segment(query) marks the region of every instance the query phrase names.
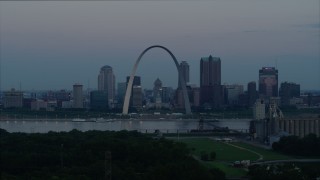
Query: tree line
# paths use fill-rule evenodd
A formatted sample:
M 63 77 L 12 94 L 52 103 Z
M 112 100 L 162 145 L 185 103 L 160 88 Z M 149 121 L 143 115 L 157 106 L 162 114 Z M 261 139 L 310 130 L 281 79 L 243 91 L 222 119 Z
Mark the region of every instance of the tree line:
M 279 142 L 276 142 L 272 144 L 272 146 L 273 150 L 287 154 L 291 155 L 302 156 L 320 156 L 320 137 L 317 137 L 316 134 L 310 134 L 302 138 L 300 138 L 296 136 L 287 136 L 281 137 Z
M 225 179 L 224 173 L 217 169 L 209 169 L 200 164 L 197 160 L 193 159 L 188 148 L 185 144 L 164 139 L 155 139 L 150 136 L 135 132 L 121 131 L 117 132 L 105 131 L 93 131 L 81 132 L 77 130 L 73 130 L 69 132 L 51 132 L 43 134 L 37 133 L 30 134 L 24 133 L 10 133 L 0 128 L 1 161 L 0 165 L 1 173 L 1 179 L 105 179 L 122 180 L 126 179 L 135 180 L 154 180 L 173 179 L 177 180 L 181 179 L 185 180 L 200 179 Z

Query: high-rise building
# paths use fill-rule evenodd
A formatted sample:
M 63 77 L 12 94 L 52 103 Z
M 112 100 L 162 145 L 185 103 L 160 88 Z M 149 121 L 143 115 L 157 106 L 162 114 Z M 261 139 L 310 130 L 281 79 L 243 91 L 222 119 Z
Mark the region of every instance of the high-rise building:
M 206 86 L 221 85 L 221 61 L 219 57 L 213 57 L 210 55 L 209 57 L 205 57 L 201 58 L 200 63 L 200 86 Z
M 190 88 L 192 88 L 192 98 L 189 99 L 191 99 L 192 107 L 197 108 L 200 106 L 200 88 L 195 86 Z
M 300 96 L 300 85 L 298 84 L 286 82 L 282 82 L 280 86 L 279 95 L 281 98 L 281 104 L 284 105 L 290 105 L 290 99 L 295 98 L 299 98 Z
M 273 67 L 263 67 L 263 68 L 259 70 L 259 95 L 262 97 L 268 98 L 273 97 L 277 97 L 278 95 L 278 70 Z
M 170 103 L 171 100 L 172 102 L 174 92 L 173 88 L 169 87 L 162 87 L 162 91 L 161 98 L 163 103 Z
M 117 84 L 117 99 L 119 104 L 122 105 L 123 105 L 124 101 L 124 99 L 126 91 L 127 83 L 125 82 L 121 82 Z
M 132 91 L 132 107 L 137 108 L 141 108 L 142 106 L 143 97 L 142 90 L 141 86 L 135 86 L 137 85 L 133 86 Z
M 4 92 L 4 108 L 21 108 L 23 105 L 23 92 L 21 91 L 16 91 L 13 87 L 13 89 L 10 90 L 12 91 L 8 91 Z
M 189 66 L 187 62 L 186 61 L 182 61 L 179 66 L 179 70 L 181 74 L 184 79 L 186 84 L 189 82 Z M 179 84 L 178 86 L 180 87 L 180 83 Z M 178 81 L 180 82 L 180 80 Z
M 107 91 L 91 91 L 90 94 L 90 108 L 93 109 L 107 109 L 108 107 L 108 100 L 107 102 L 108 96 Z
M 108 97 L 108 105 L 109 107 L 113 107 L 114 100 L 115 96 L 115 76 L 113 72 L 112 67 L 105 65 L 107 66 L 103 66 L 100 70 L 100 72 L 98 76 L 98 90 L 101 91 L 107 91 Z
M 224 85 L 226 98 L 226 103 L 227 101 L 229 105 L 238 105 L 239 103 L 239 97 L 242 93 L 243 95 L 243 85 L 239 85 L 235 84 L 233 85 Z
M 74 84 L 73 87 L 73 108 L 83 108 L 83 85 L 79 84 Z
M 139 76 L 134 76 L 133 82 L 132 86 L 141 86 L 141 77 Z M 127 76 L 126 79 L 127 86 L 128 85 L 130 78 L 130 76 Z
M 205 57 L 201 58 L 200 63 L 200 101 L 201 105 L 205 104 L 205 103 L 215 107 L 222 105 L 223 101 L 223 93 L 221 83 L 221 61 L 219 57 L 213 57 L 210 55 L 209 57 Z
M 153 98 L 154 102 L 155 100 L 158 95 L 159 94 L 161 98 L 162 90 L 162 83 L 160 79 L 158 78 L 157 78 L 154 83 L 153 92 Z
M 253 82 L 249 82 L 247 86 L 248 101 L 248 105 L 251 107 L 253 106 L 258 97 L 258 94 L 256 88 L 256 82 L 252 81 Z
M 139 104 L 140 98 L 142 103 L 142 97 L 139 96 L 142 96 L 141 78 L 140 76 L 134 76 L 132 87 L 130 102 L 130 106 L 134 106 L 137 107 L 139 106 L 140 102 Z M 127 76 L 126 79 L 126 90 L 130 79 L 130 76 Z M 134 98 L 135 100 L 135 106 L 134 103 Z M 139 92 L 140 90 L 141 88 L 141 92 Z M 137 105 L 138 103 L 138 106 Z

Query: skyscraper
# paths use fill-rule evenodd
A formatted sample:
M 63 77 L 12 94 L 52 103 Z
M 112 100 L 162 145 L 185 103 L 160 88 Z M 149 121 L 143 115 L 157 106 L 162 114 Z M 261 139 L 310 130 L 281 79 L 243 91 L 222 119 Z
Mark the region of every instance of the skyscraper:
M 17 91 L 13 88 L 12 87 L 11 91 L 8 91 L 4 92 L 4 107 L 6 108 L 10 108 L 14 107 L 19 108 L 23 107 L 23 92 L 21 91 Z
M 113 104 L 115 96 L 115 77 L 113 72 L 112 67 L 105 65 L 107 66 L 103 66 L 100 70 L 100 72 L 98 76 L 98 90 L 101 91 L 107 91 L 108 97 L 107 102 L 108 100 L 108 105 L 109 107 L 113 107 Z
M 221 61 L 219 57 L 213 57 L 210 55 L 209 57 L 205 57 L 201 58 L 200 63 L 200 101 L 201 105 L 202 105 L 206 103 L 212 106 L 217 107 L 221 105 L 223 100 L 221 81 Z
M 206 86 L 221 85 L 221 61 L 219 57 L 213 57 L 210 55 L 209 57 L 205 57 L 201 58 L 200 63 L 200 86 Z
M 131 100 L 132 104 L 131 106 L 138 109 L 142 107 L 143 96 L 142 91 L 142 87 L 137 85 L 134 85 L 132 88 L 132 97 L 131 95 L 132 102 Z
M 162 83 L 160 79 L 158 78 L 157 78 L 154 83 L 153 94 L 153 98 L 154 102 L 155 100 L 158 95 L 159 94 L 161 98 L 162 90 Z
M 142 99 L 143 101 L 142 92 L 141 81 L 141 77 L 139 76 L 134 76 L 132 87 L 130 102 L 130 106 L 133 107 L 138 108 L 142 106 Z M 126 90 L 130 79 L 130 76 L 127 76 L 126 79 Z
M 249 82 L 247 86 L 248 100 L 248 104 L 250 107 L 254 105 L 258 97 L 258 94 L 256 88 L 256 82 L 252 81 L 253 82 Z
M 239 97 L 242 93 L 243 95 L 243 85 L 240 85 L 235 84 L 231 85 L 224 85 L 226 99 L 226 103 L 228 103 L 228 105 L 239 105 Z
M 125 82 L 121 82 L 117 84 L 117 99 L 119 104 L 122 105 L 123 105 L 125 95 L 126 91 L 127 83 Z
M 136 86 L 141 86 L 141 77 L 139 76 L 134 76 L 133 84 L 131 85 Z M 126 79 L 126 84 L 130 83 L 129 82 L 130 76 L 127 76 Z
M 189 82 L 189 66 L 187 62 L 186 61 L 182 61 L 179 66 L 179 70 L 181 74 L 184 79 L 186 84 Z M 178 82 L 179 86 L 180 86 L 180 83 L 179 83 Z M 180 79 L 179 81 L 180 82 Z
M 108 97 L 107 92 L 108 91 L 91 91 L 90 94 L 90 108 L 93 109 L 99 109 L 103 110 L 108 108 L 108 102 L 106 101 Z
M 73 108 L 83 108 L 83 85 L 79 84 L 74 84 L 73 87 Z
M 290 103 L 290 99 L 295 97 L 296 98 L 300 97 L 300 85 L 298 84 L 286 82 L 282 82 L 280 86 L 279 95 L 281 98 L 281 104 L 284 105 L 289 105 Z
M 259 94 L 260 96 L 268 98 L 273 97 L 277 97 L 278 95 L 278 70 L 273 67 L 263 67 L 263 68 L 259 70 Z

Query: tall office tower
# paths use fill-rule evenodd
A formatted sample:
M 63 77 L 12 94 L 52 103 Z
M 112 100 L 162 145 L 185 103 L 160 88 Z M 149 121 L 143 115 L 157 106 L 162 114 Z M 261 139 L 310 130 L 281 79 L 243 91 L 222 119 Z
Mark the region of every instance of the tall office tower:
M 239 105 L 239 97 L 242 93 L 243 95 L 243 85 L 239 85 L 236 84 L 232 85 L 225 85 L 224 88 L 225 86 L 226 98 L 226 103 L 227 101 L 229 105 Z
M 23 92 L 21 91 L 17 91 L 13 88 L 12 87 L 11 91 L 5 91 L 4 94 L 4 108 L 19 108 L 23 107 Z
M 221 61 L 219 57 L 213 57 L 210 55 L 209 57 L 205 57 L 201 58 L 200 63 L 200 101 L 201 105 L 208 104 L 214 107 L 217 107 L 221 105 L 223 101 L 223 95 L 221 83 Z
M 173 88 L 169 87 L 162 87 L 162 91 L 161 98 L 163 103 L 170 103 L 170 101 L 172 101 L 174 95 L 174 91 Z
M 126 91 L 127 83 L 125 82 L 121 82 L 117 84 L 117 99 L 119 104 L 122 105 L 123 105 L 124 101 L 124 99 Z
M 134 78 L 132 86 L 141 86 L 141 77 L 139 76 L 134 76 Z M 126 79 L 126 84 L 128 85 L 130 78 L 130 76 L 127 76 Z
M 137 101 L 139 101 L 139 99 L 141 99 L 141 103 L 142 103 L 142 95 L 141 81 L 141 77 L 139 76 L 134 76 L 132 87 L 130 102 L 130 106 L 132 107 L 133 106 L 138 107 L 137 103 L 138 104 L 141 104 Z M 130 79 L 130 76 L 127 76 L 126 79 L 126 90 Z M 139 92 L 140 90 L 141 92 Z
M 259 94 L 260 96 L 268 98 L 273 97 L 277 97 L 278 95 L 278 70 L 273 67 L 263 67 L 263 68 L 259 70 Z
M 131 100 L 132 104 L 132 107 L 137 108 L 138 108 L 138 109 L 142 107 L 143 96 L 142 91 L 142 90 L 141 86 L 134 85 L 132 89 L 132 99 L 131 97 L 132 101 Z
M 73 87 L 73 108 L 83 108 L 83 85 L 79 84 L 74 84 Z
M 104 110 L 108 108 L 108 102 L 106 101 L 108 97 L 107 91 L 91 91 L 90 94 L 90 108 L 93 109 L 97 109 Z
M 299 98 L 300 96 L 300 85 L 298 84 L 286 82 L 282 82 L 280 86 L 279 95 L 281 98 L 281 104 L 284 105 L 290 105 L 290 99 L 295 98 Z
M 157 78 L 154 83 L 153 94 L 153 98 L 154 102 L 155 100 L 158 95 L 159 94 L 161 98 L 162 90 L 162 83 L 160 79 L 158 78 Z
M 198 87 L 192 87 L 192 98 L 193 96 L 192 101 L 192 106 L 197 108 L 198 107 L 200 106 L 200 88 Z
M 100 72 L 98 76 L 98 90 L 101 91 L 107 91 L 108 97 L 108 107 L 113 107 L 113 104 L 115 96 L 115 77 L 113 72 L 112 67 L 105 65 L 107 66 L 103 66 L 100 70 Z
M 195 108 L 199 107 L 200 90 L 199 87 L 193 86 L 194 85 L 189 85 L 185 88 L 187 88 L 187 93 L 189 98 L 190 104 L 193 107 L 191 108 Z M 182 90 L 181 88 L 178 88 L 175 93 L 175 108 L 176 108 L 180 109 L 185 108 L 185 103 Z
M 256 88 L 256 82 L 252 81 L 253 82 L 249 82 L 247 86 L 248 100 L 248 104 L 250 107 L 254 105 L 258 97 L 258 94 Z
M 182 61 L 179 66 L 179 70 L 181 74 L 184 79 L 186 84 L 189 82 L 189 66 L 187 62 L 186 61 Z M 177 85 L 180 87 L 180 83 Z M 178 81 L 180 82 L 180 80 Z

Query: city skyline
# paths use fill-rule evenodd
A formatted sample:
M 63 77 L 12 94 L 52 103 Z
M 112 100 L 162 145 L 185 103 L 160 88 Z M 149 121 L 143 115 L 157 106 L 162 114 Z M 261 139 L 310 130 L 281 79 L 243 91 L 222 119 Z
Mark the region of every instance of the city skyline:
M 190 67 L 190 84 L 196 84 L 200 87 L 200 58 L 210 55 L 221 58 L 221 83 L 246 85 L 250 81 L 258 82 L 258 72 L 261 67 L 276 67 L 279 71 L 279 83 L 286 81 L 293 82 L 301 85 L 301 90 L 320 89 L 320 74 L 319 49 L 320 25 L 319 20 L 318 1 L 302 2 L 298 1 L 256 2 L 242 0 L 238 2 L 215 1 L 211 2 L 96 2 L 0 2 L 1 70 L 1 90 L 7 90 L 13 88 L 19 89 L 20 82 L 23 90 L 71 89 L 74 83 L 82 83 L 86 89 L 89 84 L 92 89 L 97 87 L 96 75 L 100 67 L 107 65 L 112 66 L 116 79 L 116 83 L 125 81 L 126 76 L 130 75 L 131 69 L 140 52 L 147 47 L 157 44 L 167 46 L 177 58 L 179 62 L 187 61 Z M 164 86 L 177 87 L 178 83 L 178 76 L 169 56 L 160 50 L 155 49 L 147 53 L 136 74 L 142 77 L 142 87 L 151 89 L 154 80 L 158 77 L 162 80 Z M 242 69 L 246 71 L 240 74 L 234 75 Z M 166 74 L 161 70 L 166 68 Z M 87 14 L 82 12 L 93 12 Z

